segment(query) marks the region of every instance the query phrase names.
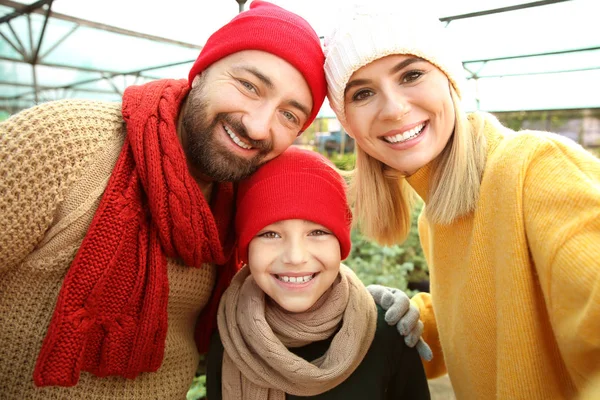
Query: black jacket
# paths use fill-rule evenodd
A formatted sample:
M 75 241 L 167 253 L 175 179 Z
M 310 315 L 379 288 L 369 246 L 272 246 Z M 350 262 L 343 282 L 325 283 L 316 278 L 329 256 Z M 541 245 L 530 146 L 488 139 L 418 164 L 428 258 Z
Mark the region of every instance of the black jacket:
M 353 373 L 346 380 L 336 387 L 322 394 L 310 397 L 316 399 L 337 399 L 384 400 L 409 399 L 413 400 L 430 399 L 428 385 L 421 360 L 415 349 L 407 347 L 395 327 L 388 325 L 384 319 L 384 311 L 378 305 L 378 316 L 377 327 L 374 339 L 363 361 Z M 222 360 L 224 349 L 217 332 L 211 339 L 207 363 L 207 400 L 222 400 L 221 387 Z M 295 354 L 307 360 L 313 360 L 324 354 L 329 347 L 332 338 L 301 347 L 290 349 Z M 288 394 L 285 398 L 290 400 L 308 398 Z

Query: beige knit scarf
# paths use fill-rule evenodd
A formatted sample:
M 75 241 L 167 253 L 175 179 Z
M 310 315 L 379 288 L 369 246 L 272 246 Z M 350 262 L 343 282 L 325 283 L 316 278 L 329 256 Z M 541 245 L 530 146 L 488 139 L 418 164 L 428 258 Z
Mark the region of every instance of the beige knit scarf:
M 350 376 L 362 361 L 368 350 L 374 337 L 377 321 L 377 311 L 374 301 L 362 283 L 350 269 L 342 265 L 338 277 L 330 289 L 308 310 L 302 313 L 290 313 L 268 299 L 250 275 L 249 268 L 245 267 L 236 275 L 221 301 L 218 314 L 218 326 L 224 349 L 222 377 L 222 396 L 224 400 L 242 399 L 263 400 L 285 400 L 285 393 L 301 396 L 314 396 L 334 388 Z M 309 362 L 289 351 L 288 347 L 298 347 L 329 338 L 335 335 L 328 350 L 322 357 Z

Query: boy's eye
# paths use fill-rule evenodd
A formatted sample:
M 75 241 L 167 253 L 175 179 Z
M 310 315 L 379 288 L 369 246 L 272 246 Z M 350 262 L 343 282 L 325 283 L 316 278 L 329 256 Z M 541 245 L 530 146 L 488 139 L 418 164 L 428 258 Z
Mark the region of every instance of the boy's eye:
M 278 238 L 281 236 L 277 233 L 272 231 L 267 231 L 265 232 L 260 233 L 256 236 L 260 237 L 267 238 Z
M 320 229 L 317 229 L 312 231 L 310 233 L 311 236 L 317 236 L 330 235 L 331 233 Z

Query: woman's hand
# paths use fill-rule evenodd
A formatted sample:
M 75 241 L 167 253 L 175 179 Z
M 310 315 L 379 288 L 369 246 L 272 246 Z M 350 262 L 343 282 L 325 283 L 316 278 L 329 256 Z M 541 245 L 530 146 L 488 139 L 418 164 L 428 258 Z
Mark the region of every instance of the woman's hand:
M 368 285 L 367 289 L 373 297 L 376 303 L 386 310 L 385 319 L 389 325 L 395 325 L 399 333 L 404 336 L 404 340 L 407 346 L 416 348 L 421 358 L 430 362 L 433 356 L 430 347 L 425 343 L 421 337 L 424 328 L 423 323 L 419 320 L 420 314 L 418 309 L 404 292 L 395 288 L 390 288 L 380 285 Z

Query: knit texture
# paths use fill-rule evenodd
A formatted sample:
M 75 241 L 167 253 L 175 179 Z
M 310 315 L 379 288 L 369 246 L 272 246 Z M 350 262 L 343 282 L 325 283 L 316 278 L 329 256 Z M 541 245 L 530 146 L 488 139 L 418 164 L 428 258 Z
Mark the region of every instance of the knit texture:
M 424 365 L 430 378 L 447 370 L 458 398 L 494 399 L 570 399 L 585 386 L 600 369 L 600 161 L 572 141 L 554 134 L 528 131 L 516 133 L 502 127 L 491 115 L 486 115 L 485 135 L 488 142 L 487 161 L 482 181 L 479 200 L 475 211 L 448 225 L 434 225 L 422 214 L 419 225 L 420 239 L 428 261 L 431 279 L 431 295 L 419 294 L 413 300 L 419 304 L 425 327 L 424 338 L 434 349 L 434 359 Z M 427 165 L 408 179 L 426 203 L 430 169 Z M 440 342 L 443 358 L 434 348 Z
M 76 384 L 81 369 L 99 376 L 118 375 L 134 379 L 140 372 L 155 372 L 162 363 L 167 326 L 168 285 L 165 256 L 180 257 L 188 265 L 199 268 L 205 263 L 225 264 L 231 254 L 223 245 L 231 213 L 233 192 L 231 186 L 221 185 L 217 195 L 221 232 L 205 199 L 188 170 L 184 154 L 176 134 L 175 126 L 181 102 L 189 89 L 185 81 L 162 80 L 128 88 L 124 94 L 122 111 L 127 128 L 127 137 L 91 225 L 64 280 L 50 326 L 37 361 L 34 379 L 37 386 L 55 385 L 68 386 Z
M 303 395 L 297 396 L 286 393 L 286 400 L 305 400 L 310 399 L 333 400 L 396 400 L 400 399 L 421 400 L 430 400 L 427 381 L 421 360 L 415 348 L 409 348 L 403 340 L 399 340 L 397 328 L 388 324 L 385 320 L 385 310 L 377 305 L 378 315 L 375 336 L 367 353 L 360 364 L 353 373 L 340 384 L 328 391 L 318 395 L 308 397 Z M 222 367 L 224 350 L 217 331 L 212 338 L 207 360 L 206 390 L 207 398 L 211 400 L 222 400 Z M 314 342 L 305 346 L 296 348 L 288 348 L 290 352 L 308 361 L 315 360 L 322 356 L 327 352 L 336 336 L 332 335 L 329 339 Z
M 595 400 L 600 399 L 600 372 L 584 389 L 578 400 Z
M 313 151 L 291 147 L 281 155 L 263 166 L 249 178 L 240 182 L 236 201 L 237 209 L 235 220 L 238 241 L 239 257 L 247 263 L 248 257 L 248 244 L 261 229 L 275 222 L 291 219 L 299 219 L 308 220 L 322 225 L 331 230 L 340 243 L 342 260 L 346 258 L 351 249 L 350 230 L 352 216 L 347 202 L 345 181 L 326 158 Z
M 311 92 L 313 103 L 312 110 L 308 119 L 302 128 L 302 132 L 311 124 L 316 117 L 325 98 L 327 88 L 323 69 L 324 57 L 319 38 L 315 31 L 305 19 L 276 5 L 260 0 L 253 0 L 248 11 L 240 13 L 229 22 L 210 36 L 190 71 L 188 79 L 190 86 L 195 77 L 216 61 L 234 53 L 246 50 L 259 50 L 273 54 L 285 60 L 299 71 L 307 82 Z
M 76 387 L 35 387 L 33 383 L 34 366 L 51 319 L 63 281 L 92 220 L 124 142 L 125 132 L 119 104 L 67 100 L 48 103 L 23 111 L 0 124 L 0 276 L 0 393 L 0 399 L 159 399 L 184 398 L 198 365 L 199 357 L 194 340 L 194 330 L 199 314 L 211 296 L 217 269 L 208 263 L 201 268 L 188 268 L 178 259 L 167 258 L 169 293 L 167 309 L 168 319 L 164 356 L 161 368 L 156 373 L 142 373 L 134 380 L 117 377 L 100 378 L 83 371 Z
M 325 73 L 328 86 L 328 97 L 331 107 L 341 122 L 345 124 L 344 94 L 347 83 L 354 72 L 375 60 L 395 54 L 416 56 L 429 62 L 444 72 L 460 97 L 465 74 L 455 48 L 451 43 L 448 32 L 444 30 L 439 20 L 419 2 L 371 0 L 367 3 L 344 5 L 344 10 L 338 17 L 332 33 L 326 37 L 324 44 L 326 58 L 325 63 Z
M 314 396 L 325 392 L 337 386 L 353 373 L 365 356 L 373 340 L 377 324 L 377 309 L 371 296 L 352 270 L 342 265 L 339 276 L 328 292 L 324 295 L 308 310 L 302 313 L 289 313 L 270 301 L 251 276 L 249 268 L 245 267 L 236 276 L 222 299 L 218 316 L 219 331 L 224 348 L 222 381 L 223 399 L 284 400 L 286 393 L 305 396 Z M 288 347 L 299 347 L 334 336 L 329 350 L 322 356 L 309 362 L 289 351 Z

